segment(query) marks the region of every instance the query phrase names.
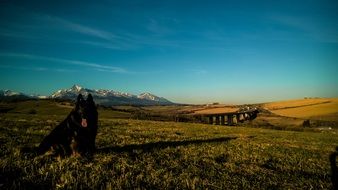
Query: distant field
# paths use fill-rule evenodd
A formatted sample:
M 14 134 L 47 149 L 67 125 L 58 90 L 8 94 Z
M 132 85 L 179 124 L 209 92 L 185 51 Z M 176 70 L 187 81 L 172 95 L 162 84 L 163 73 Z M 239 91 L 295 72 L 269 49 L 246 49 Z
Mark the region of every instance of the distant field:
M 327 120 L 338 121 L 338 98 L 323 99 L 319 98 L 320 99 L 309 99 L 297 100 L 278 102 L 268 103 L 264 105 L 264 107 L 274 113 L 282 116 L 302 118 L 317 119 Z
M 219 107 L 217 108 L 205 108 L 194 112 L 194 114 L 208 114 L 221 113 L 225 113 L 234 112 L 238 111 L 238 108 L 228 107 Z
M 32 151 L 41 141 L 61 120 L 65 118 L 70 109 L 53 102 L 30 102 L 0 106 L 5 107 L 13 107 L 8 113 L 0 113 L 0 189 L 18 189 L 22 188 L 45 189 L 154 189 L 332 189 L 329 156 L 338 145 L 338 131 L 334 130 L 318 132 L 301 132 L 274 130 L 259 128 L 253 128 L 249 122 L 243 127 L 232 127 L 201 124 L 132 120 L 119 118 L 126 112 L 112 111 L 108 109 L 100 109 L 100 124 L 97 139 L 98 152 L 92 160 L 75 157 L 56 159 L 46 155 L 36 157 Z M 37 113 L 32 113 L 30 109 L 35 109 Z
M 313 99 L 307 99 L 291 100 L 275 102 L 268 103 L 264 104 L 264 107 L 270 110 L 275 110 L 288 108 L 297 107 L 307 106 L 311 105 L 327 103 L 333 100 L 338 100 L 336 99 L 320 98 L 317 98 Z
M 179 113 L 188 114 L 206 114 L 219 113 L 223 113 L 234 112 L 238 110 L 238 108 L 228 106 L 224 105 L 209 106 L 201 105 L 187 105 L 189 106 L 181 105 L 176 105 L 172 106 L 146 106 L 142 107 L 124 106 L 116 106 L 113 108 L 122 109 L 120 110 L 139 111 L 143 111 L 151 113 L 162 114 L 181 114 Z
M 169 116 L 185 115 L 187 116 L 203 114 L 225 113 L 234 112 L 238 110 L 235 106 L 219 105 L 205 106 L 207 105 L 173 105 L 169 106 L 144 106 L 140 107 L 140 106 L 136 107 L 132 106 L 114 106 L 113 108 L 117 110 L 133 112 L 139 112 L 146 113 L 154 115 Z

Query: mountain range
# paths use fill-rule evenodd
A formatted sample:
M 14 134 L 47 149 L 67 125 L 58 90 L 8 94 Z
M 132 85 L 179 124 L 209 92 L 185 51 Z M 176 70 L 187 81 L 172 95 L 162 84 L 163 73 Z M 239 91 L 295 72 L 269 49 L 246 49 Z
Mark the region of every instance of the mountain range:
M 74 85 L 68 89 L 61 89 L 53 93 L 49 96 L 27 95 L 23 93 L 11 91 L 12 90 L 0 90 L 0 99 L 30 99 L 28 98 L 37 99 L 58 99 L 71 100 L 75 100 L 80 93 L 86 97 L 89 93 L 93 96 L 95 103 L 106 106 L 121 105 L 170 105 L 174 104 L 174 103 L 162 97 L 159 97 L 150 93 L 142 93 L 138 95 L 134 95 L 129 93 L 120 92 L 112 90 L 99 89 L 99 90 L 84 88 L 78 85 Z
M 19 92 L 15 92 L 10 90 L 0 90 L 0 101 L 3 100 L 7 100 L 11 101 L 16 100 L 25 100 L 33 98 L 31 97 Z

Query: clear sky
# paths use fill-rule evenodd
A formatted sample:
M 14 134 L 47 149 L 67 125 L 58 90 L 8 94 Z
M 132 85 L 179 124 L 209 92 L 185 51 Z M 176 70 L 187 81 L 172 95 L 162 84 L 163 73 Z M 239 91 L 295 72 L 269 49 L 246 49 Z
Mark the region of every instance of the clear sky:
M 308 97 L 338 97 L 338 0 L 323 0 L 241 1 L 221 1 L 175 0 L 161 1 L 157 0 L 139 1 L 27 1 L 1 0 L 0 5 L 0 89 L 9 89 L 26 93 L 47 95 L 61 88 L 69 88 L 74 84 L 95 89 L 109 89 L 136 94 L 143 92 L 150 92 L 175 102 L 188 103 L 205 103 L 210 102 L 233 103 L 249 103 Z

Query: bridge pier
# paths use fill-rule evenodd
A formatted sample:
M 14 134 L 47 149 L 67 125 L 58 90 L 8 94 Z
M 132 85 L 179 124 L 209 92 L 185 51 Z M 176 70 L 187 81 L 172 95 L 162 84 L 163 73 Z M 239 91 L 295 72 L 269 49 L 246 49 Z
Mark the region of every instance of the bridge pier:
M 213 116 L 209 116 L 208 118 L 209 124 L 213 124 Z
M 233 125 L 241 123 L 248 120 L 252 120 L 256 118 L 257 116 L 258 111 L 256 109 L 254 110 L 250 110 L 243 112 L 237 112 L 225 113 L 202 115 L 201 116 L 200 120 L 203 122 L 210 124 L 217 125 L 224 125 L 233 126 Z
M 227 124 L 229 125 L 233 125 L 233 116 L 234 115 L 230 114 L 228 115 L 227 116 Z
M 242 123 L 246 120 L 244 114 L 240 113 L 238 114 L 236 114 L 237 123 L 241 122 Z
M 216 117 L 215 120 L 215 125 L 220 125 L 220 116 L 218 115 L 214 116 Z
M 249 117 L 248 113 L 244 113 L 244 120 L 247 120 Z
M 221 116 L 221 123 L 219 124 L 224 125 L 225 125 L 225 115 L 221 115 L 220 118 Z

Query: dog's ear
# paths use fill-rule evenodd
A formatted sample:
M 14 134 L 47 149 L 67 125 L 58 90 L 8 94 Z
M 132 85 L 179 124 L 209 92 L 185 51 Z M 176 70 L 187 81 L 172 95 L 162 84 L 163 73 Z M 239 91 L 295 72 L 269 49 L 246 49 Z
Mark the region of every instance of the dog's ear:
M 77 98 L 76 105 L 76 107 L 77 109 L 80 103 L 82 99 L 83 101 L 83 97 L 82 94 L 79 94 Z
M 81 101 L 83 98 L 82 94 L 79 94 L 77 98 L 77 103 Z
M 93 98 L 91 94 L 88 94 L 87 101 L 86 99 L 87 103 L 92 104 L 96 105 L 95 104 L 93 100 Z

